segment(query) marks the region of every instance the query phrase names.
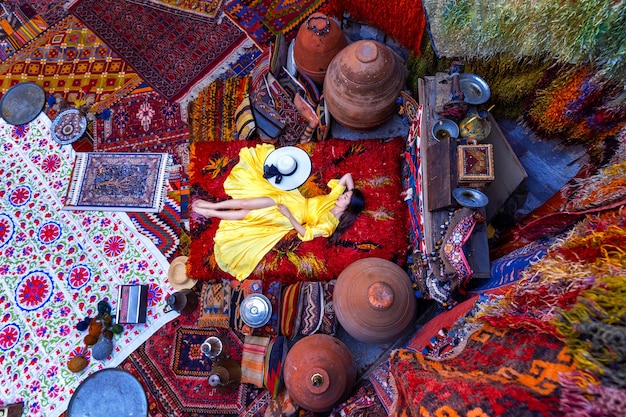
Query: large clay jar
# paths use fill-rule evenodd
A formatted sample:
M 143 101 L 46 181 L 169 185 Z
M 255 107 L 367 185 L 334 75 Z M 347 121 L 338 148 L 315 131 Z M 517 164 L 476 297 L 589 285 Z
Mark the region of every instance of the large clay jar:
M 333 406 L 346 399 L 352 390 L 356 380 L 356 364 L 347 346 L 337 338 L 324 334 L 315 334 L 304 337 L 295 343 L 286 356 L 283 371 L 285 386 L 294 402 L 305 409 L 314 412 L 319 413 L 331 410 Z
M 322 13 L 313 13 L 300 27 L 296 36 L 294 47 L 294 59 L 298 71 L 307 75 L 317 83 L 322 86 L 328 66 L 332 60 L 340 50 L 347 46 L 347 38 L 337 23 Z
M 342 327 L 354 338 L 365 343 L 377 344 L 392 341 L 405 331 L 415 318 L 417 303 L 409 276 L 403 269 L 393 262 L 379 258 L 365 258 L 354 262 L 342 271 L 338 277 L 333 294 L 333 303 L 337 318 Z
M 325 101 L 330 113 L 334 119 L 346 127 L 357 130 L 368 130 L 384 123 L 397 112 L 398 107 L 397 100 L 404 85 L 406 70 L 399 57 L 388 47 L 382 43 L 372 40 L 360 40 L 349 45 L 340 51 L 331 62 L 326 73 L 324 84 L 324 91 Z

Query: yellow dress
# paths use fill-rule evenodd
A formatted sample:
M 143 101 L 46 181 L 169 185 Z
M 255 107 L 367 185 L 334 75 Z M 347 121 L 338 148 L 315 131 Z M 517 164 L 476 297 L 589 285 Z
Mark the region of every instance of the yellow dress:
M 278 204 L 284 204 L 298 222 L 304 226 L 306 232 L 305 236 L 297 235 L 303 241 L 309 241 L 316 237 L 329 237 L 338 226 L 338 219 L 330 211 L 335 205 L 336 200 L 345 191 L 345 186 L 339 185 L 337 178 L 327 182 L 331 192 L 327 195 L 306 198 L 297 190 L 286 191 L 278 189 L 263 177 L 263 168 L 265 159 L 269 153 L 275 149 L 273 145 L 262 144 L 252 148 L 242 148 L 239 154 L 240 159 L 224 182 L 224 190 L 230 197 L 238 199 L 261 197 L 270 197 Z M 285 234 L 294 229 L 289 220 L 279 211 L 276 205 L 266 208 L 253 210 L 242 220 L 221 220 L 214 239 L 214 253 L 218 264 L 221 269 L 231 274 L 241 281 L 249 276 L 261 260 Z

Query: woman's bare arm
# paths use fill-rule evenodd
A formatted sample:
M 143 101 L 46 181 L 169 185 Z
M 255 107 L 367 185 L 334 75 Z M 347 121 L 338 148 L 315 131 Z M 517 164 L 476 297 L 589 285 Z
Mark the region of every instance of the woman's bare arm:
M 355 189 L 354 188 L 354 181 L 352 176 L 351 173 L 346 173 L 341 177 L 339 181 L 339 185 L 344 185 L 349 190 Z

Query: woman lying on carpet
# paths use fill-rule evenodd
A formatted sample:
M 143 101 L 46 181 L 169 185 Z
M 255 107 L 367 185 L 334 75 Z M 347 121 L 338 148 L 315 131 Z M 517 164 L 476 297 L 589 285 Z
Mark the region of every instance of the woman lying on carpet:
M 340 179 L 329 180 L 328 185 L 331 191 L 327 194 L 306 199 L 296 188 L 305 182 L 311 171 L 311 163 L 307 153 L 298 148 L 290 147 L 275 149 L 273 145 L 262 144 L 252 148 L 243 148 L 239 153 L 240 159 L 224 182 L 224 191 L 232 198 L 219 202 L 196 200 L 192 206 L 193 212 L 205 217 L 213 217 L 222 219 L 213 241 L 216 261 L 221 269 L 231 274 L 241 281 L 250 275 L 264 256 L 290 231 L 295 229 L 301 241 L 308 241 L 318 237 L 328 237 L 330 243 L 336 243 L 339 237 L 354 223 L 364 206 L 363 194 L 354 187 L 354 181 L 351 174 L 346 174 Z

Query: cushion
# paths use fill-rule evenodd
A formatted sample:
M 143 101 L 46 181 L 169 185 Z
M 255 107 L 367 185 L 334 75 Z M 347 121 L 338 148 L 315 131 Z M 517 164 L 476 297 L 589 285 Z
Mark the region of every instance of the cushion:
M 302 285 L 302 282 L 287 285 L 283 290 L 280 317 L 280 323 L 279 328 L 281 334 L 289 338 L 292 338 L 298 334 L 300 322 L 301 310 L 300 293 Z
M 318 122 L 316 132 L 316 139 L 319 141 L 325 140 L 328 136 L 331 119 L 329 111 L 325 103 L 323 93 L 316 108 L 316 114 L 318 118 Z
M 213 283 L 203 283 L 201 291 L 200 302 L 201 309 L 197 325 L 202 328 L 209 327 L 230 328 L 230 315 L 231 307 L 232 289 L 230 285 L 227 281 Z
M 299 142 L 300 138 L 304 133 L 309 123 L 308 120 L 301 115 L 290 96 L 270 72 L 266 76 L 267 83 L 270 94 L 274 102 L 274 108 L 281 116 L 285 121 L 285 128 L 281 133 L 278 141 L 281 146 L 290 146 Z
M 270 339 L 269 337 L 261 336 L 252 336 L 248 335 L 245 336 L 242 355 L 241 366 L 242 375 L 241 380 L 242 383 L 248 383 L 256 386 L 260 388 L 264 388 L 265 357 Z
M 267 142 L 276 143 L 286 126 L 286 121 L 274 108 L 256 96 L 254 96 L 251 101 L 252 107 L 252 113 L 254 117 L 256 130 L 261 140 Z
M 301 289 L 300 295 L 302 308 L 301 309 L 300 324 L 299 333 L 305 336 L 313 334 L 317 332 L 322 324 L 324 307 L 325 303 L 322 283 L 318 281 L 316 282 L 304 282 Z
M 454 276 L 452 290 L 464 285 L 471 277 L 473 272 L 465 256 L 463 247 L 471 235 L 476 223 L 484 221 L 484 217 L 480 212 L 467 208 L 463 208 L 456 211 L 449 224 L 440 249 L 440 256 L 443 262 L 444 268 L 444 276 Z
M 299 93 L 297 93 L 294 100 L 294 103 L 300 114 L 302 116 L 307 119 L 309 123 L 305 130 L 300 138 L 300 143 L 306 143 L 310 141 L 313 137 L 318 125 L 319 121 L 318 117 L 315 110 Z
M 270 46 L 270 51 L 269 70 L 275 77 L 279 77 L 280 70 L 287 65 L 287 57 L 289 45 L 287 43 L 284 33 L 280 32 L 276 37 L 275 41 Z
M 252 112 L 251 104 L 249 96 L 245 96 L 243 100 L 237 108 L 235 114 L 235 121 L 236 127 L 237 139 L 242 140 L 249 140 L 255 132 L 255 121 L 254 116 Z
M 324 306 L 323 313 L 322 322 L 320 326 L 319 333 L 334 335 L 336 331 L 336 324 L 337 322 L 335 314 L 333 300 L 333 296 L 334 288 L 336 283 L 336 279 L 324 283 L 323 286 Z
M 277 397 L 283 386 L 282 369 L 288 350 L 288 344 L 286 338 L 283 336 L 279 336 L 270 338 L 270 340 L 266 351 L 264 369 L 264 385 L 268 390 L 273 398 Z

